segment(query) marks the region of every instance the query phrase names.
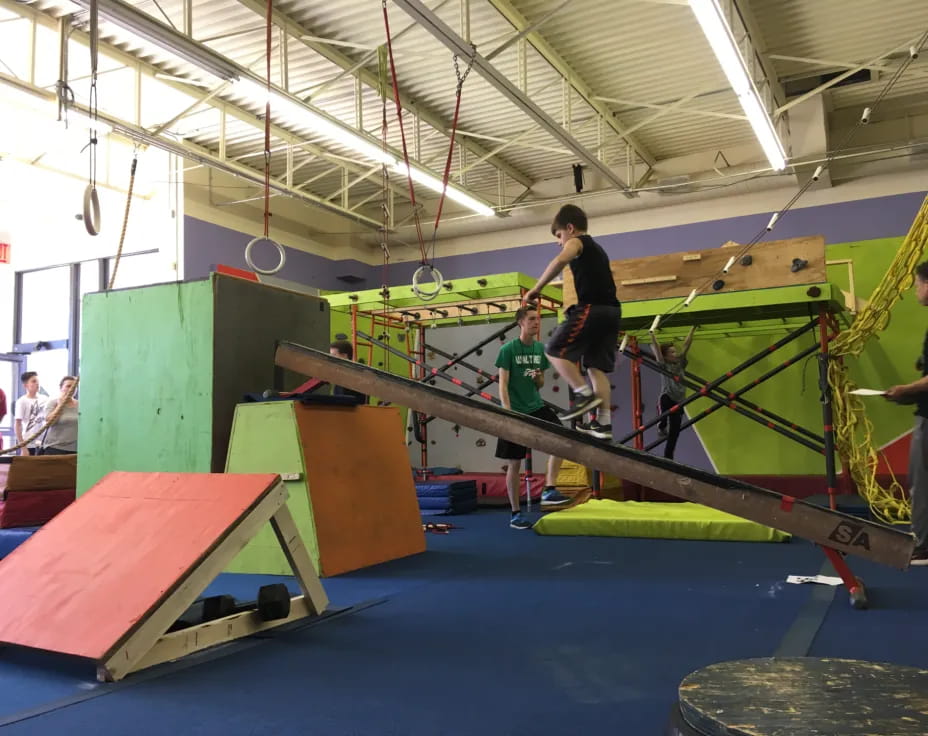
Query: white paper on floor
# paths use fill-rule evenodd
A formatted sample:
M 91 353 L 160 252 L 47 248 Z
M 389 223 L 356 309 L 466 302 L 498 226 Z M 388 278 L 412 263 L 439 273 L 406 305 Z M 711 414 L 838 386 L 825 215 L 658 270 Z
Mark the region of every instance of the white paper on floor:
M 835 577 L 820 575 L 807 576 L 795 575 L 789 575 L 787 578 L 787 583 L 799 584 L 808 583 L 813 583 L 837 586 L 842 584 L 842 579 L 839 577 Z

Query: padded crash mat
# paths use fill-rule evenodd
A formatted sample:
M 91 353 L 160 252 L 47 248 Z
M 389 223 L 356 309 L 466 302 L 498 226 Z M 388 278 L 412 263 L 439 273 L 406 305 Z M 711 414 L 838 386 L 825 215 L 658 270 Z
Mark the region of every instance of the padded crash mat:
M 790 535 L 756 523 L 694 503 L 676 503 L 592 500 L 576 507 L 545 516 L 535 524 L 534 531 L 544 535 L 596 536 L 735 541 L 778 542 L 788 540 Z
M 178 584 L 275 486 L 280 478 L 275 474 L 246 475 L 111 472 L 0 562 L 0 598 L 4 603 L 0 619 L 0 641 L 100 660 L 126 637 Z

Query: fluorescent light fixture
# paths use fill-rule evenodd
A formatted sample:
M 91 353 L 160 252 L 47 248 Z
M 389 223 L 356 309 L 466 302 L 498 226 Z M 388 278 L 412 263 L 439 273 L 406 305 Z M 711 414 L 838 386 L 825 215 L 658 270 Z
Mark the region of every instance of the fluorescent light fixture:
M 772 168 L 778 171 L 786 167 L 785 152 L 770 118 L 760 100 L 758 92 L 749 74 L 748 69 L 717 0 L 689 0 L 689 4 L 695 15 L 732 88 L 736 95 Z
M 390 152 L 358 133 L 352 131 L 282 91 L 272 85 L 270 91 L 272 118 L 288 122 L 292 125 L 310 128 L 316 133 L 365 157 L 379 163 L 385 164 L 402 176 L 407 176 L 407 167 Z M 231 92 L 263 106 L 269 99 L 267 84 L 248 77 L 243 77 L 231 85 Z M 494 209 L 449 184 L 446 194 L 447 198 L 484 216 L 494 216 Z M 412 180 L 437 193 L 442 193 L 442 180 L 412 165 Z
M 295 126 L 308 128 L 328 139 L 379 163 L 383 163 L 391 167 L 397 163 L 395 157 L 388 151 L 364 137 L 347 129 L 292 97 L 272 86 L 270 92 L 270 101 L 272 112 L 272 117 L 289 123 Z M 255 103 L 263 105 L 268 101 L 268 89 L 266 83 L 243 77 L 232 84 L 231 91 Z
M 251 101 L 265 104 L 269 98 L 266 84 L 246 76 L 241 68 L 205 46 L 159 22 L 150 16 L 121 0 L 98 0 L 98 11 L 101 18 L 154 44 L 166 52 L 191 64 L 221 80 L 232 82 L 233 92 Z M 309 128 L 320 135 L 367 158 L 405 173 L 406 167 L 399 164 L 395 156 L 364 136 L 356 133 L 280 90 L 272 87 L 270 97 L 273 115 L 293 124 Z M 495 214 L 489 206 L 450 186 L 445 194 L 448 198 L 481 214 L 489 216 Z M 413 167 L 413 179 L 437 192 L 442 192 L 441 182 L 430 175 Z M 90 10 L 90 0 L 74 0 L 75 4 L 86 10 Z
M 476 199 L 449 185 L 446 192 L 447 198 L 472 210 L 478 214 L 485 216 L 492 216 L 496 213 L 492 208 Z M 442 181 L 412 165 L 411 170 L 411 178 L 418 183 L 437 193 L 441 193 L 443 189 Z M 402 162 L 396 162 L 394 169 L 399 175 L 407 176 L 407 166 Z
M 120 0 L 98 0 L 98 12 L 101 18 L 134 33 L 169 53 L 182 59 L 222 80 L 229 81 L 239 78 L 239 68 L 234 64 L 224 59 L 207 47 L 159 22 L 147 14 Z M 75 4 L 86 10 L 90 9 L 90 0 L 72 0 Z

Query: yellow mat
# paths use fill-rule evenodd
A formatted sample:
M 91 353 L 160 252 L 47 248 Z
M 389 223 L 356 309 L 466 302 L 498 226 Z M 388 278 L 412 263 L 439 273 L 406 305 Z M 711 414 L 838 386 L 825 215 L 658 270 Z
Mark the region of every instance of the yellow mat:
M 708 507 L 692 503 L 637 502 L 633 501 L 592 500 L 573 508 L 545 515 L 533 527 L 537 533 L 545 535 L 599 536 L 732 541 L 781 542 L 789 539 L 791 535 Z

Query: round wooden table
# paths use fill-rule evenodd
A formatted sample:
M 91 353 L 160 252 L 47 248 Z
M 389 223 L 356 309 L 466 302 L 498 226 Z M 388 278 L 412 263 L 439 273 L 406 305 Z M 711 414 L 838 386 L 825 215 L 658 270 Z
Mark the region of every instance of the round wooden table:
M 678 711 L 674 713 L 667 733 L 678 736 L 924 736 L 928 733 L 928 669 L 865 661 L 803 657 L 799 658 L 761 658 L 718 663 L 692 673 L 680 684 Z

